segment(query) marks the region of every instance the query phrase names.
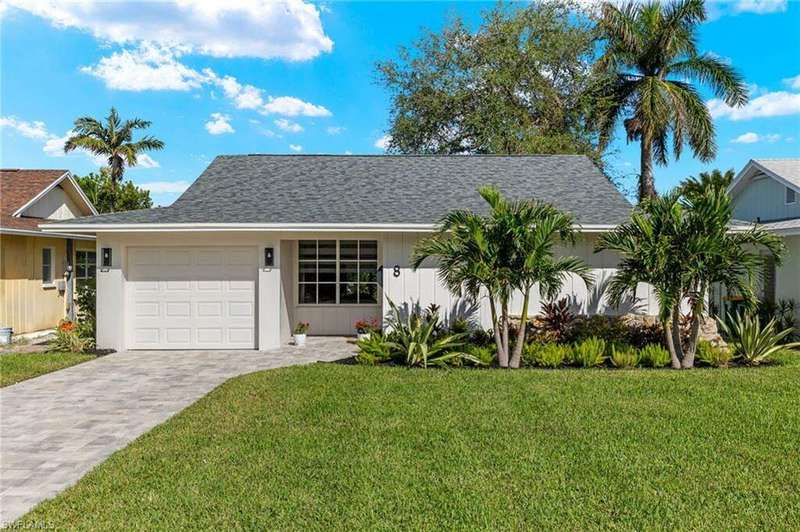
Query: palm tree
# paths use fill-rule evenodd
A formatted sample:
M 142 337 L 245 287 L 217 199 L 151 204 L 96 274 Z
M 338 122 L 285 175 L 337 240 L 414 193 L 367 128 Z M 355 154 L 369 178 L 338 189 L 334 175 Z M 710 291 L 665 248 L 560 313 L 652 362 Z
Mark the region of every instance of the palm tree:
M 659 2 L 629 3 L 621 7 L 611 3 L 603 4 L 599 24 L 601 35 L 607 42 L 607 47 L 595 66 L 604 81 L 599 89 L 593 116 L 601 132 L 602 145 L 608 142 L 618 121 L 623 118 L 628 141 L 640 141 L 639 201 L 656 195 L 653 174 L 653 160 L 660 165 L 667 165 L 670 140 L 675 158 L 680 158 L 684 143 L 688 143 L 695 157 L 705 162 L 714 159 L 716 152 L 715 129 L 709 112 L 692 81 L 706 84 L 730 106 L 743 106 L 748 100 L 747 89 L 740 75 L 729 65 L 712 54 L 699 54 L 697 50 L 697 26 L 707 18 L 703 0 L 679 0 L 667 5 Z
M 575 274 L 582 278 L 588 287 L 594 281 L 585 262 L 574 256 L 556 257 L 554 248 L 559 242 L 574 243 L 577 234 L 573 216 L 560 211 L 548 203 L 531 200 L 517 201 L 507 201 L 495 187 L 483 187 L 481 194 L 491 207 L 490 217 L 498 239 L 504 243 L 501 259 L 510 273 L 512 287 L 523 295 L 519 329 L 509 363 L 510 368 L 519 368 L 527 330 L 528 313 L 531 289 L 538 283 L 539 295 L 545 299 L 555 299 L 568 275 Z
M 82 117 L 75 120 L 73 133 L 66 141 L 64 147 L 65 153 L 78 149 L 83 149 L 95 155 L 107 157 L 108 165 L 110 172 L 112 196 L 116 197 L 117 185 L 121 182 L 124 172 L 125 166 L 131 167 L 136 165 L 138 155 L 147 151 L 161 150 L 164 146 L 164 142 L 151 136 L 145 136 L 135 143 L 132 138 L 135 129 L 146 129 L 150 126 L 151 122 L 137 118 L 121 121 L 116 109 L 112 107 L 105 124 L 91 117 Z

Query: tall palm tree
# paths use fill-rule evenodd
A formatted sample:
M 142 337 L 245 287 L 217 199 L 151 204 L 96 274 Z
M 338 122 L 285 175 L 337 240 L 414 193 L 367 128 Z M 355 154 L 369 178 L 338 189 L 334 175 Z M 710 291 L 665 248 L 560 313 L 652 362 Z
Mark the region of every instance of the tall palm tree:
M 653 161 L 662 165 L 667 164 L 670 140 L 675 158 L 679 158 L 686 142 L 696 157 L 705 162 L 713 159 L 716 153 L 715 130 L 710 114 L 693 82 L 707 85 L 730 106 L 743 106 L 748 100 L 747 89 L 740 75 L 729 65 L 712 54 L 699 54 L 697 48 L 697 26 L 707 18 L 703 0 L 677 0 L 669 4 L 654 1 L 644 4 L 632 2 L 620 7 L 612 3 L 603 4 L 598 27 L 607 45 L 596 66 L 604 82 L 598 92 L 594 113 L 601 132 L 603 144 L 608 142 L 618 121 L 622 119 L 629 142 L 639 140 L 640 146 L 639 201 L 656 195 L 653 174 Z
M 151 126 L 151 122 L 137 118 L 121 121 L 116 109 L 112 107 L 104 125 L 98 120 L 88 116 L 79 118 L 74 123 L 73 134 L 65 141 L 64 149 L 65 153 L 78 149 L 83 149 L 95 155 L 107 157 L 108 165 L 110 172 L 112 195 L 116 198 L 117 185 L 121 182 L 126 166 L 131 167 L 138 163 L 137 156 L 147 151 L 162 150 L 165 142 L 148 135 L 135 142 L 133 140 L 133 131 L 139 129 L 146 129 Z

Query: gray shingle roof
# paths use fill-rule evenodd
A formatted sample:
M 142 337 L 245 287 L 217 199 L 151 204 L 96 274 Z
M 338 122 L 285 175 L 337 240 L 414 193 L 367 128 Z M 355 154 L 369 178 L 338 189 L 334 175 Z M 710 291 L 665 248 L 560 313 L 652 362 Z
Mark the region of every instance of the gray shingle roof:
M 431 224 L 437 222 L 449 209 L 466 208 L 485 213 L 486 206 L 475 190 L 482 184 L 495 184 L 510 198 L 533 198 L 546 201 L 573 213 L 580 224 L 617 224 L 627 219 L 632 207 L 589 159 L 583 156 L 554 155 L 540 156 L 335 156 L 313 155 L 227 155 L 217 157 L 184 194 L 170 207 L 103 215 L 72 220 L 75 224 L 98 223 L 202 223 Z

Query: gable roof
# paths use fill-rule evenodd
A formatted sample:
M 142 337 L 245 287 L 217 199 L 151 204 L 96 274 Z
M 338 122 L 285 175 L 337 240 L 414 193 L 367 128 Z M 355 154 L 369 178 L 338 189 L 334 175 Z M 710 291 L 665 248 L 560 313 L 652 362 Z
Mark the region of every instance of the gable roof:
M 179 224 L 196 225 L 229 224 L 268 226 L 357 225 L 380 226 L 432 226 L 450 209 L 463 208 L 486 213 L 486 205 L 476 191 L 479 186 L 492 183 L 512 199 L 533 198 L 549 202 L 561 209 L 572 212 L 582 225 L 615 225 L 628 219 L 632 206 L 586 156 L 555 155 L 533 156 L 359 156 L 301 155 L 234 155 L 217 157 L 184 194 L 169 207 L 75 219 L 58 226 L 113 226 L 135 224 Z
M 25 210 L 47 194 L 51 190 L 65 181 L 69 181 L 89 211 L 93 213 L 97 212 L 67 170 L 59 169 L 0 169 L 0 228 L 25 231 L 39 231 L 38 225 L 45 219 L 41 218 L 24 216 Z
M 785 186 L 792 188 L 800 193 L 800 159 L 751 159 L 737 175 L 728 188 L 730 194 L 736 194 L 740 188 L 746 185 L 750 179 L 762 173 L 777 181 Z

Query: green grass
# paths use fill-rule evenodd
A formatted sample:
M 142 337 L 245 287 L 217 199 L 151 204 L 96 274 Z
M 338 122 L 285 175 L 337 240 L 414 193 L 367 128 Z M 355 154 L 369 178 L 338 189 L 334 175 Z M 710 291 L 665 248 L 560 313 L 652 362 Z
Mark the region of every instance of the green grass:
M 234 379 L 115 455 L 57 498 L 42 504 L 20 522 L 45 522 L 57 529 L 111 530 L 178 529 L 566 529 L 800 529 L 800 364 L 792 366 L 681 371 L 661 370 L 417 370 L 320 364 L 262 372 Z
M 45 353 L 16 353 L 0 354 L 0 388 L 22 381 L 74 365 L 93 359 L 94 355 L 59 352 L 49 352 Z

